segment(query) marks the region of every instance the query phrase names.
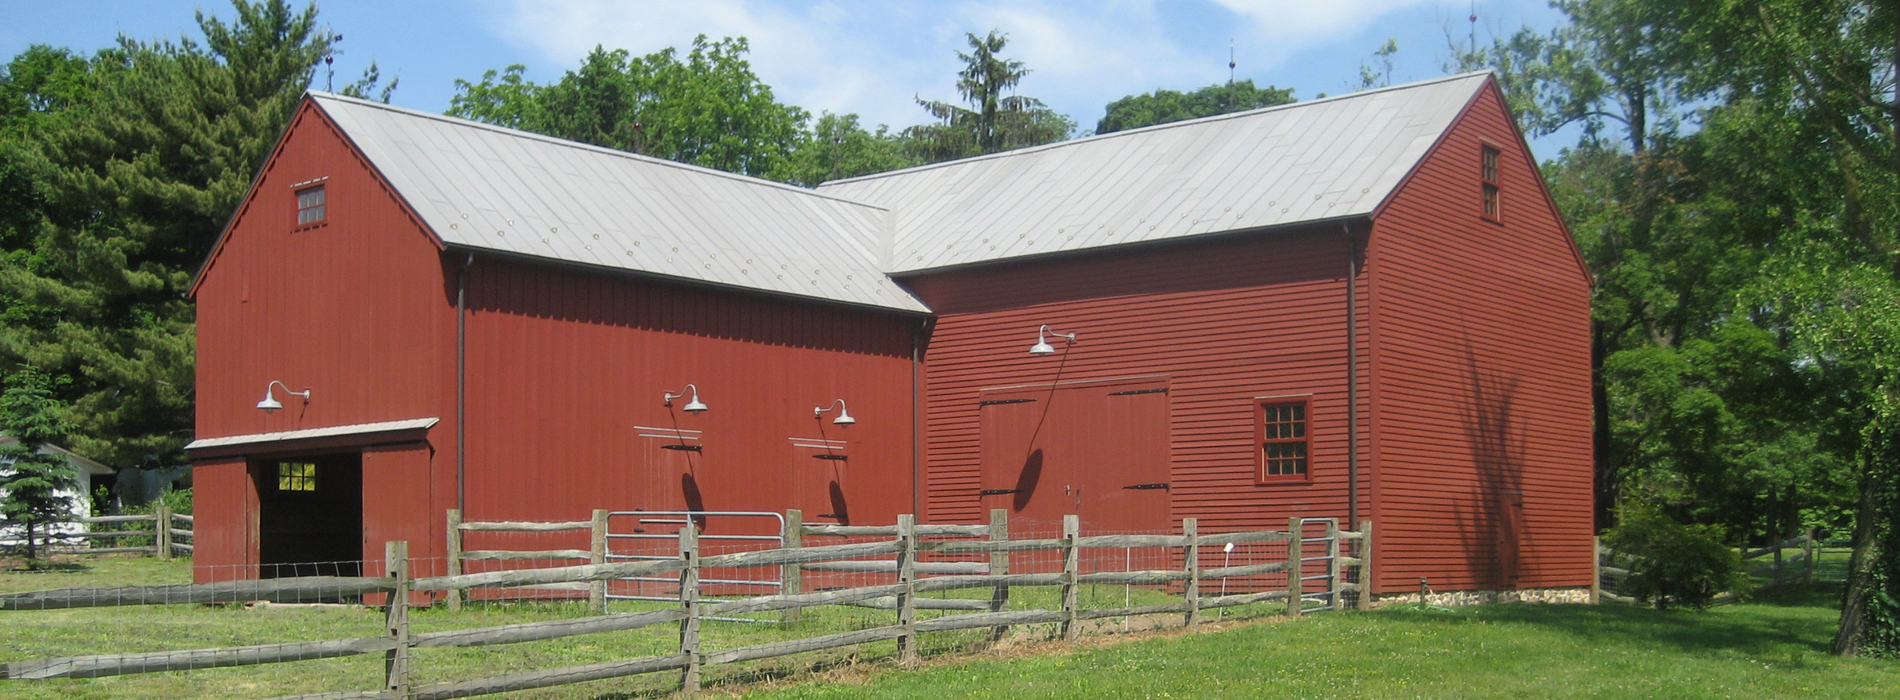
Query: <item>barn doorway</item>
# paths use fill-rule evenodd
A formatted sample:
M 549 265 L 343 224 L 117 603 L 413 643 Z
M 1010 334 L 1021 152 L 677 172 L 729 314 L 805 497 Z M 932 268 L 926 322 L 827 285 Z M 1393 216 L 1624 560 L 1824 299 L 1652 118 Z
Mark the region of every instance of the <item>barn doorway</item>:
M 1050 532 L 1059 527 L 1063 514 L 1078 514 L 1086 529 L 1111 532 L 1166 532 L 1171 524 L 1170 409 L 1168 388 L 1164 377 L 1080 382 L 988 390 L 981 393 L 980 420 L 982 464 L 981 496 L 985 508 L 1007 508 L 1028 527 Z
M 261 578 L 326 575 L 360 577 L 363 552 L 362 454 L 352 453 L 265 459 L 253 462 L 252 471 L 259 499 L 259 561 Z

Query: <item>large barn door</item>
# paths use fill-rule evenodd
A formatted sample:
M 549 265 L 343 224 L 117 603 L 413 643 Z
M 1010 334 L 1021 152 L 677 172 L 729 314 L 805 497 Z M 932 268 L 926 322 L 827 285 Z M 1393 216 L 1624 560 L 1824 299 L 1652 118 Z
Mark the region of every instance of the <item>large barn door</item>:
M 1159 380 L 1140 382 L 1092 382 L 985 392 L 981 400 L 982 499 L 986 508 L 1007 508 L 1038 531 L 1058 527 L 1063 514 L 1077 514 L 1090 529 L 1118 531 L 1164 531 L 1170 526 L 1168 390 Z
M 359 576 L 363 551 L 363 495 L 360 453 L 327 455 L 252 461 L 252 474 L 259 497 L 259 525 L 260 577 L 265 578 L 320 575 Z
M 833 523 L 847 525 L 851 523 L 850 508 L 846 498 L 847 490 L 848 458 L 845 441 L 811 438 L 792 438 L 790 470 L 793 482 L 792 502 L 801 510 L 804 521 L 808 523 Z

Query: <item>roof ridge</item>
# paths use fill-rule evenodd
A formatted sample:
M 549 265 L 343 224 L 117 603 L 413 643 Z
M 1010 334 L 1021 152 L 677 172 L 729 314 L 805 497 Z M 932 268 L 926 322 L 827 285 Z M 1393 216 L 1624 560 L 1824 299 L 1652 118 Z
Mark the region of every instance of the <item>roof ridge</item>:
M 888 212 L 887 207 L 793 185 L 701 166 L 599 146 L 447 115 L 443 115 L 324 91 L 306 90 L 306 96 L 321 101 L 331 101 L 354 106 L 375 108 L 408 116 L 433 120 L 457 126 L 495 132 L 503 135 L 619 157 L 643 163 L 674 168 L 691 172 L 725 178 L 756 186 L 766 186 L 797 193 Z
M 1344 94 L 1319 98 L 1312 100 L 1170 122 L 1022 148 L 894 170 L 829 181 L 821 184 L 820 188 L 837 184 L 868 181 L 885 177 L 910 174 L 934 169 L 1008 157 L 1018 156 L 1135 134 L 1140 134 L 1254 116 L 1266 113 L 1290 110 L 1369 96 L 1374 94 L 1414 89 L 1481 76 L 1494 75 L 1491 70 L 1483 70 Z

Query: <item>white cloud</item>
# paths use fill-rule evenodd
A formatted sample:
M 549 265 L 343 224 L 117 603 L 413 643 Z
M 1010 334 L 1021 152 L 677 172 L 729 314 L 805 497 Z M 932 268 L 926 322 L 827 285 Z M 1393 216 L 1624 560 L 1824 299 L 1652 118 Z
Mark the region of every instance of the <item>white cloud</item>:
M 909 125 L 925 118 L 910 98 L 955 100 L 956 51 L 967 50 L 964 33 L 1000 29 L 1011 36 L 1007 56 L 1023 61 L 1033 71 L 1020 88 L 1091 126 L 1103 104 L 1126 94 L 1162 87 L 1189 89 L 1225 78 L 1225 48 L 1209 37 L 1236 38 L 1254 71 L 1273 68 L 1304 48 L 1352 35 L 1393 12 L 1435 0 L 1205 0 L 1199 5 L 1140 0 L 1058 2 L 1051 0 L 962 0 L 952 3 L 917 0 L 794 2 L 787 0 L 508 0 L 491 25 L 496 34 L 547 56 L 554 65 L 534 67 L 544 76 L 571 68 L 596 44 L 643 53 L 686 44 L 695 35 L 748 37 L 754 70 L 786 101 L 813 111 L 856 112 L 871 124 Z M 1188 15 L 1224 25 L 1184 31 L 1171 21 Z

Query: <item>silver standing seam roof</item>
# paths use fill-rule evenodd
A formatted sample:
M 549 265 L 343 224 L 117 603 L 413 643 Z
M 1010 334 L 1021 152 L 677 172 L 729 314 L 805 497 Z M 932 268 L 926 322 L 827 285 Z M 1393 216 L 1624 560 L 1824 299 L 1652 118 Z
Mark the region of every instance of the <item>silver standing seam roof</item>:
M 968 159 L 826 183 L 818 191 L 887 207 L 892 213 L 892 261 L 885 272 L 898 274 L 1077 250 L 1332 219 L 1370 215 L 1420 161 L 1487 80 L 1489 73 L 1473 73 L 1300 103 L 1166 124 Z
M 1369 215 L 1419 162 L 1483 85 L 1489 73 L 1474 73 L 1272 108 L 1186 121 L 828 183 L 813 190 L 320 92 L 310 95 L 436 235 L 450 244 L 736 287 L 911 312 L 930 311 L 891 276 L 1045 254 Z

